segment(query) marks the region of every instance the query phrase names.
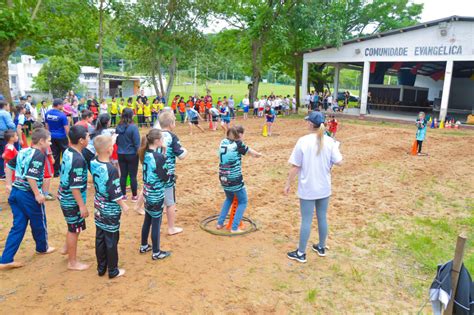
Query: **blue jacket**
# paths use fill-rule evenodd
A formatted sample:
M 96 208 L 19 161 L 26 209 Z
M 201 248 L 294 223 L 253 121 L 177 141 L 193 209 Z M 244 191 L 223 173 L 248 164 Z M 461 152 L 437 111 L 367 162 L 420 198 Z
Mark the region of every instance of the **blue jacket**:
M 10 113 L 3 109 L 1 109 L 0 112 L 0 131 L 5 131 L 9 129 L 14 130 L 16 129 L 15 125 L 12 119 L 12 117 Z
M 139 131 L 136 125 L 134 124 L 127 125 L 123 124 L 119 124 L 116 129 L 117 136 L 116 143 L 118 148 L 117 149 L 117 154 L 137 154 L 138 150 L 140 146 L 140 136 Z

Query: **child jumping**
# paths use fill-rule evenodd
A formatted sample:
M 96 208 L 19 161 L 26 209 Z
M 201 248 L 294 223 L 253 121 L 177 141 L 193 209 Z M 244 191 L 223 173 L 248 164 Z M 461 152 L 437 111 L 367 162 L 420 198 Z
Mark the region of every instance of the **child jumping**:
M 181 144 L 177 136 L 172 131 L 176 125 L 175 121 L 176 119 L 172 111 L 164 111 L 159 117 L 159 122 L 161 126 L 163 147 L 166 147 L 166 152 L 160 151 L 167 157 L 166 166 L 170 179 L 165 184 L 164 201 L 164 205 L 167 216 L 168 224 L 168 235 L 174 235 L 183 232 L 183 229 L 175 226 L 176 205 L 175 194 L 175 182 L 176 178 L 175 176 L 176 158 L 181 160 L 185 158 L 187 154 L 187 150 L 181 146 Z
M 22 263 L 14 261 L 14 257 L 20 246 L 29 222 L 30 224 L 36 245 L 36 252 L 40 254 L 46 254 L 54 252 L 55 248 L 49 246 L 45 210 L 44 203 L 45 199 L 41 191 L 43 177 L 45 157 L 43 151 L 50 146 L 51 142 L 50 132 L 43 128 L 33 131 L 31 136 L 32 146 L 21 150 L 15 158 L 9 161 L 8 166 L 10 169 L 15 170 L 15 178 L 8 201 L 11 207 L 13 215 L 13 225 L 8 235 L 2 256 L 0 259 L 0 269 L 9 269 L 23 267 Z M 11 177 L 7 177 L 7 183 L 11 181 Z
M 424 140 L 426 136 L 427 126 L 427 122 L 426 117 L 424 112 L 420 112 L 418 116 L 418 118 L 416 122 L 417 130 L 416 134 L 417 146 L 417 153 L 419 156 L 424 154 L 421 153 L 422 149 L 422 145 Z
M 88 168 L 87 163 L 81 152 L 87 145 L 89 141 L 89 135 L 87 129 L 79 125 L 75 125 L 70 128 L 68 135 L 70 142 L 70 147 L 64 151 L 62 158 L 59 187 L 58 192 L 58 198 L 68 229 L 66 236 L 66 241 L 61 254 L 68 255 L 68 263 L 67 268 L 70 270 L 82 271 L 88 269 L 90 265 L 82 263 L 77 260 L 77 245 L 79 234 L 86 229 L 86 224 L 85 220 L 89 215 L 86 205 L 86 200 Z
M 162 132 L 156 129 L 152 129 L 142 140 L 140 148 L 138 152 L 140 160 L 143 166 L 143 180 L 144 184 L 143 193 L 145 208 L 145 216 L 142 228 L 141 245 L 139 251 L 141 253 L 145 253 L 152 250 L 152 259 L 155 260 L 163 259 L 170 256 L 171 252 L 160 250 L 160 231 L 162 220 L 164 198 L 165 186 L 169 179 L 166 167 L 166 158 L 162 153 L 158 153 L 157 150 L 162 147 Z M 150 231 L 151 226 L 151 231 L 152 247 L 148 243 L 148 239 Z
M 118 268 L 118 247 L 121 210 L 127 212 L 128 208 L 123 199 L 123 194 L 120 187 L 120 180 L 117 169 L 110 163 L 110 157 L 113 151 L 113 140 L 111 136 L 103 135 L 98 135 L 94 140 L 95 149 L 97 153 L 97 157 L 92 160 L 90 166 L 96 193 L 94 198 L 96 233 L 96 245 L 97 270 L 99 276 L 103 276 L 108 271 L 109 278 L 121 277 L 126 271 Z
M 219 180 L 227 198 L 223 204 L 216 228 L 221 229 L 225 226 L 223 225 L 235 196 L 238 200 L 238 204 L 232 225 L 231 233 L 236 233 L 243 232 L 239 229 L 239 225 L 247 205 L 247 194 L 243 180 L 242 171 L 242 164 L 241 160 L 243 155 L 249 154 L 254 157 L 260 157 L 262 154 L 246 146 L 242 141 L 243 140 L 244 128 L 240 126 L 236 126 L 230 128 L 227 132 L 227 138 L 221 141 L 220 148 Z

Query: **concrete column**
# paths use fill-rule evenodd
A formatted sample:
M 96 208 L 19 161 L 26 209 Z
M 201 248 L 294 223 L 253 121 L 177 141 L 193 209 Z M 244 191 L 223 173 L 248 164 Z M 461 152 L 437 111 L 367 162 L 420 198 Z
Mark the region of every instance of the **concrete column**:
M 453 62 L 452 60 L 448 60 L 446 65 L 444 81 L 443 88 L 441 103 L 440 113 L 439 120 L 443 122 L 446 118 L 449 100 L 452 77 L 453 66 Z
M 361 102 L 360 107 L 360 115 L 364 115 L 367 113 L 367 109 L 368 91 L 369 87 L 370 67 L 370 62 L 368 61 L 364 61 L 363 75 L 361 93 L 360 98 Z
M 308 86 L 308 66 L 309 68 L 308 62 L 307 62 L 303 60 L 302 79 L 301 83 L 302 85 L 300 100 L 301 104 L 304 104 L 306 96 L 308 92 L 307 88 Z
M 341 64 L 336 64 L 335 67 L 334 83 L 333 98 L 337 99 L 338 95 L 339 85 L 340 65 Z

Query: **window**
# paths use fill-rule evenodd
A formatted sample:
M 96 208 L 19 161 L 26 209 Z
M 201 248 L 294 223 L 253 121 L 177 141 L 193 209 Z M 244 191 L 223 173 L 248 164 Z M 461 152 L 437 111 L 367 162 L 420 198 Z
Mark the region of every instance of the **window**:
M 27 73 L 27 77 L 31 79 L 32 77 L 33 79 L 33 74 L 31 73 Z
M 10 79 L 12 85 L 16 85 L 16 76 L 11 76 Z

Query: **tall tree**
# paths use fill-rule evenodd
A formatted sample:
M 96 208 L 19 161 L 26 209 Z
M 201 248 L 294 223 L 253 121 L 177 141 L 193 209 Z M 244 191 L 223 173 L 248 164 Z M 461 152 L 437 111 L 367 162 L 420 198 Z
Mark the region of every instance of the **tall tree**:
M 280 62 L 283 66 L 281 70 L 295 77 L 295 93 L 299 102 L 299 90 L 302 68 L 302 51 L 306 49 L 324 45 L 339 46 L 345 39 L 412 25 L 419 21 L 423 5 L 415 4 L 408 0 L 375 0 L 371 1 L 363 0 L 338 1 L 316 0 L 298 0 L 297 4 L 290 15 L 276 21 L 269 39 L 269 62 Z M 326 70 L 326 65 L 313 64 L 308 77 L 319 92 L 327 84 L 331 77 L 331 72 Z
M 162 93 L 168 102 L 176 73 L 178 60 L 183 57 L 194 60 L 196 47 L 201 34 L 198 27 L 205 19 L 209 6 L 208 2 L 204 0 L 138 0 L 136 4 L 130 5 L 118 4 L 115 9 L 116 14 L 122 26 L 122 30 L 128 41 L 127 51 L 132 59 L 136 60 L 134 70 L 149 75 L 157 95 Z M 168 75 L 166 89 L 163 80 L 165 70 Z
M 78 54 L 84 51 L 89 51 L 96 41 L 90 35 L 96 24 L 88 21 L 94 21 L 97 13 L 97 9 L 92 0 L 8 0 L 3 2 L 0 11 L 0 92 L 11 102 L 8 71 L 8 59 L 17 47 L 21 46 L 22 51 L 38 56 L 61 54 Z M 87 21 L 87 23 L 78 23 L 74 21 Z
M 220 6 L 216 6 L 217 15 L 225 19 L 230 25 L 238 30 L 247 38 L 248 46 L 246 50 L 250 53 L 250 58 L 252 66 L 252 83 L 249 87 L 249 95 L 251 104 L 258 95 L 259 84 L 262 77 L 262 68 L 264 65 L 264 48 L 267 43 L 271 32 L 276 23 L 280 19 L 285 19 L 291 14 L 293 9 L 297 2 L 296 0 L 246 0 L 226 1 L 222 0 Z
M 34 81 L 35 88 L 41 91 L 49 92 L 52 97 L 62 97 L 70 90 L 76 88 L 79 82 L 80 66 L 72 59 L 68 57 L 57 56 L 53 56 L 43 66 Z

